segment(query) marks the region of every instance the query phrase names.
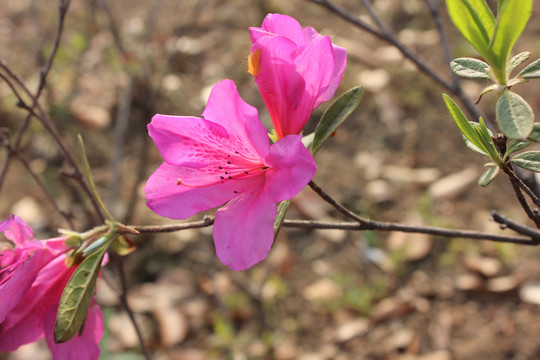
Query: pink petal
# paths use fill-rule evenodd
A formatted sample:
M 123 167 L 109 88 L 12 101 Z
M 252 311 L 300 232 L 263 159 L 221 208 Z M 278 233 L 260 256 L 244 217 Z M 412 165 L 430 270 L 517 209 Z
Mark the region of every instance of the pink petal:
M 180 175 L 185 175 L 185 170 L 178 167 L 164 163 L 150 176 L 145 187 L 145 195 L 148 207 L 153 211 L 162 216 L 168 217 L 172 219 L 185 219 L 198 213 L 221 205 L 251 186 L 258 180 L 255 178 L 249 178 L 245 180 L 233 180 L 202 187 L 191 187 L 177 184 Z
M 232 80 L 222 80 L 213 87 L 203 114 L 204 118 L 222 126 L 226 129 L 230 136 L 235 138 L 237 143 L 246 147 L 244 153 L 254 153 L 262 157 L 267 155 L 269 146 L 269 139 L 266 131 L 259 119 L 257 109 L 247 103 L 240 97 L 236 86 Z
M 4 321 L 9 312 L 15 307 L 30 288 L 37 276 L 40 270 L 57 256 L 68 250 L 64 243 L 66 238 L 51 239 L 46 241 L 38 241 L 33 239 L 33 233 L 30 227 L 25 223 L 19 217 L 12 215 L 7 220 L 0 223 L 0 231 L 4 232 L 7 238 L 13 241 L 16 245 L 15 249 L 3 251 L 0 255 L 0 323 Z
M 9 278 L 3 278 L 0 287 L 0 324 L 4 321 L 6 317 L 16 305 L 18 305 L 20 301 L 29 289 L 40 271 L 47 261 L 48 255 L 45 249 L 38 249 L 25 261 L 17 266 L 17 267 L 9 276 Z M 0 271 L 0 278 L 2 275 Z
M 297 70 L 305 80 L 305 84 L 304 94 L 296 94 L 302 97 L 304 109 L 310 114 L 320 103 L 316 101 L 320 94 L 324 93 L 329 87 L 334 71 L 334 54 L 331 41 L 328 36 L 318 38 L 310 43 L 300 55 L 295 59 L 295 63 Z
M 103 316 L 100 307 L 92 300 L 82 332 L 75 335 L 72 339 L 65 343 L 57 344 L 54 341 L 54 328 L 56 320 L 58 306 L 52 306 L 49 310 L 44 320 L 44 325 L 45 338 L 54 360 L 98 360 L 100 353 L 100 349 L 98 345 L 102 337 L 104 330 Z
M 32 229 L 19 217 L 15 215 L 11 215 L 4 221 L 0 222 L 0 232 L 3 232 L 6 237 L 7 238 L 12 241 L 18 246 L 22 246 L 34 238 L 34 234 Z
M 332 76 L 330 83 L 328 87 L 324 92 L 320 93 L 315 103 L 315 108 L 324 102 L 332 98 L 340 83 L 342 79 L 346 66 L 347 61 L 345 49 L 336 45 L 332 44 L 334 59 L 334 66 Z M 324 37 L 318 33 L 312 27 L 308 27 L 304 29 L 304 33 L 309 42 L 313 42 L 317 41 Z
M 265 182 L 261 182 L 251 188 L 230 201 L 227 205 L 219 209 L 216 214 L 213 233 L 217 255 L 222 262 L 233 270 L 245 270 L 264 259 L 270 250 L 273 242 L 273 225 L 277 210 L 277 206 L 266 190 Z
M 0 352 L 9 352 L 15 350 L 21 345 L 29 343 L 37 340 L 43 336 L 43 321 L 47 312 L 51 306 L 58 304 L 62 292 L 66 284 L 75 268 L 65 268 L 65 256 L 60 256 L 52 261 L 41 270 L 29 291 L 28 290 L 24 296 L 18 304 L 11 311 L 7 316 L 0 328 Z
M 250 28 L 250 31 L 253 44 L 262 36 L 275 35 L 283 36 L 295 42 L 296 46 L 302 50 L 306 44 L 306 41 L 301 26 L 297 20 L 289 16 L 280 14 L 268 14 L 264 20 L 261 28 Z
M 293 198 L 303 187 L 307 185 L 314 175 L 316 171 L 316 166 L 314 158 L 301 141 L 301 136 L 297 135 L 290 135 L 281 139 L 271 146 L 269 157 L 266 160 L 268 165 L 271 167 L 266 174 L 267 189 L 275 203 Z
M 158 149 L 165 160 L 170 164 L 187 166 L 192 167 L 203 167 L 213 163 L 213 157 L 223 144 L 228 142 L 229 134 L 221 125 L 215 123 L 204 119 L 192 117 L 168 116 L 158 114 L 153 117 L 151 122 L 148 126 L 148 130 Z
M 273 37 L 263 37 L 252 46 L 251 53 L 260 50 L 259 69 L 255 79 L 265 103 L 270 113 L 272 121 L 279 138 L 292 133 L 298 134 L 309 117 L 311 109 L 307 112 L 302 108 L 298 109 L 304 101 L 305 80 L 296 69 L 295 60 L 297 53 L 296 45 L 289 39 L 279 36 Z
M 347 63 L 347 54 L 345 49 L 339 46 L 333 45 L 334 53 L 334 70 L 330 84 L 327 90 L 322 94 L 321 94 L 317 100 L 316 105 L 317 106 L 333 97 L 340 84 L 342 80 L 343 76 Z

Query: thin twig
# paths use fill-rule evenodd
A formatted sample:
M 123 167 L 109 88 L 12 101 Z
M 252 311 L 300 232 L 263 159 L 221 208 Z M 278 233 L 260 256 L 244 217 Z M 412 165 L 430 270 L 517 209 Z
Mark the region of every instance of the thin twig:
M 309 229 L 334 229 L 356 231 L 374 230 L 383 231 L 396 231 L 408 233 L 428 234 L 433 235 L 451 238 L 461 238 L 481 240 L 488 240 L 496 242 L 520 244 L 523 245 L 539 245 L 540 235 L 532 229 L 523 226 L 522 229 L 526 229 L 523 233 L 528 237 L 514 236 L 507 236 L 467 230 L 456 230 L 425 226 L 418 226 L 406 225 L 398 223 L 377 221 L 360 218 L 361 222 L 357 221 L 353 222 L 336 222 L 305 220 L 286 220 L 282 223 L 284 227 Z M 201 220 L 179 224 L 148 226 L 140 225 L 126 226 L 142 233 L 157 233 L 172 232 L 195 228 L 203 228 L 213 225 L 214 221 L 214 217 L 206 216 Z M 516 232 L 521 233 L 518 228 L 514 229 Z
M 366 9 L 368 12 L 370 16 L 377 25 L 382 33 L 387 35 L 389 32 L 386 28 L 373 9 L 369 0 L 361 0 L 363 5 Z
M 494 221 L 498 223 L 519 233 L 531 236 L 532 240 L 538 243 L 540 242 L 540 232 L 513 221 L 501 215 L 494 211 L 492 211 L 491 214 Z
M 149 350 L 145 344 L 143 336 L 139 326 L 135 318 L 133 310 L 129 306 L 127 298 L 127 292 L 128 292 L 126 279 L 125 272 L 123 266 L 123 258 L 120 256 L 115 256 L 114 263 L 115 261 L 117 269 L 120 279 L 120 284 L 121 286 L 120 291 L 119 298 L 135 329 L 139 342 L 141 346 L 141 350 L 146 360 L 150 360 L 151 356 Z
M 523 180 L 518 177 L 513 168 L 511 164 L 510 164 L 503 168 L 503 170 L 509 177 L 513 185 L 515 183 L 516 185 L 526 193 L 537 207 L 540 207 L 540 199 L 523 181 Z
M 111 179 L 107 201 L 108 208 L 113 209 L 118 197 L 118 190 L 121 177 L 119 172 L 121 163 L 124 157 L 124 149 L 126 134 L 128 127 L 131 112 L 132 100 L 132 94 L 134 81 L 130 74 L 127 74 L 128 78 L 126 86 L 123 90 L 120 98 L 114 133 L 114 146 L 113 155 L 110 164 L 110 169 Z
M 362 223 L 366 223 L 365 219 L 361 217 L 338 202 L 320 188 L 314 181 L 310 181 L 308 184 L 320 197 L 331 205 L 336 209 L 346 216 L 356 221 Z
M 448 38 L 444 29 L 439 10 L 439 1 L 433 1 L 436 3 L 434 4 L 429 0 L 424 0 L 425 3 L 432 17 L 434 22 L 441 41 L 441 46 L 443 49 L 445 59 L 447 64 L 450 64 L 452 60 L 452 55 L 450 49 Z M 452 71 L 450 71 L 453 81 L 455 89 L 461 89 L 460 78 Z

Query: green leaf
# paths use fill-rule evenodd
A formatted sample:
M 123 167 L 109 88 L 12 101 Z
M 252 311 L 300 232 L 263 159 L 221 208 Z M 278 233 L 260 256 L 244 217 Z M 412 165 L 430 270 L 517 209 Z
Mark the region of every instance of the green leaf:
M 478 181 L 479 185 L 485 187 L 486 187 L 491 183 L 498 173 L 499 171 L 499 167 L 497 166 L 492 166 L 487 169 L 481 176 Z
M 534 123 L 533 130 L 529 136 L 528 139 L 532 141 L 539 142 L 540 142 L 540 123 Z
M 483 61 L 477 59 L 471 58 L 457 58 L 450 63 L 451 70 L 457 75 L 463 77 L 467 78 L 480 79 L 491 79 L 490 74 L 491 70 L 489 65 Z
M 101 209 L 105 214 L 109 220 L 114 221 L 114 219 L 104 204 L 98 192 L 94 181 L 91 172 L 91 170 L 86 153 L 84 143 L 81 134 L 78 134 L 78 143 L 83 165 L 83 171 L 91 191 L 96 201 Z
M 59 305 L 57 318 L 54 331 L 54 338 L 56 343 L 63 343 L 71 339 L 80 329 L 86 319 L 88 310 L 95 287 L 96 282 L 103 258 L 109 246 L 105 246 L 98 251 L 87 257 L 75 270 L 63 291 Z
M 490 157 L 489 154 L 482 150 L 471 142 L 471 141 L 462 134 L 463 139 L 467 147 L 472 150 L 478 153 L 487 157 Z
M 508 138 L 515 139 L 526 138 L 531 134 L 534 123 L 534 115 L 530 106 L 522 97 L 510 91 L 505 90 L 498 100 L 496 107 L 496 116 L 500 129 Z
M 274 221 L 274 239 L 276 239 L 282 226 L 287 211 L 290 205 L 291 201 L 291 200 L 281 202 L 278 206 L 277 215 Z
M 464 136 L 474 145 L 483 152 L 487 154 L 489 153 L 485 147 L 478 134 L 463 113 L 451 98 L 447 95 L 443 93 L 443 97 L 449 111 L 456 124 Z
M 474 128 L 477 132 L 485 148 L 492 160 L 493 160 L 498 164 L 502 164 L 502 160 L 501 160 L 496 146 L 493 141 L 491 132 L 486 126 L 484 122 L 482 116 L 479 119 L 479 124 L 474 124 Z
M 540 151 L 529 151 L 525 152 L 515 155 L 510 161 L 517 166 L 529 170 L 533 172 L 540 172 Z
M 489 64 L 491 57 L 489 47 L 490 41 L 495 28 L 495 19 L 485 0 L 446 0 L 447 7 L 451 18 L 454 24 L 461 33 Z
M 315 154 L 320 148 L 334 132 L 348 117 L 358 106 L 364 91 L 360 85 L 349 90 L 334 101 L 324 113 L 316 128 L 311 148 L 312 154 Z
M 519 78 L 528 79 L 536 78 L 540 78 L 540 59 L 537 59 L 522 70 L 518 75 Z
M 513 57 L 508 61 L 507 66 L 507 73 L 509 76 L 511 72 L 529 58 L 531 54 L 531 53 L 527 51 L 518 54 Z
M 518 139 L 513 139 L 508 143 L 507 147 L 505 155 L 504 153 L 504 158 L 506 159 L 511 154 L 521 150 L 525 148 L 531 144 L 531 141 Z
M 494 57 L 495 67 L 502 70 L 506 70 L 506 62 L 513 46 L 525 27 L 530 17 L 532 9 L 532 0 L 513 0 L 500 3 L 498 11 L 496 25 L 493 37 L 490 44 L 490 49 Z

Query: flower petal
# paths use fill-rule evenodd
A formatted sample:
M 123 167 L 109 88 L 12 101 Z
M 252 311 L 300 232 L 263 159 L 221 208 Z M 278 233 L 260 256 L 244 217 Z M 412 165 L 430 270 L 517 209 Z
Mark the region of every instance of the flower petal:
M 37 276 L 40 270 L 52 260 L 69 249 L 64 245 L 65 239 L 64 237 L 40 241 L 34 240 L 33 230 L 20 218 L 12 214 L 8 219 L 0 223 L 0 231 L 4 233 L 7 238 L 13 241 L 17 246 L 11 250 L 6 250 L 0 253 L 0 323 L 2 323 L 11 310 L 15 307 L 30 288 Z
M 202 211 L 208 210 L 221 205 L 238 195 L 235 191 L 239 193 L 250 187 L 259 180 L 254 177 L 243 180 L 231 180 L 215 184 L 202 187 L 196 187 L 186 186 L 178 183 L 179 177 L 187 173 L 182 169 L 173 165 L 163 163 L 150 177 L 147 182 L 145 188 L 145 197 L 149 208 L 158 214 L 173 219 L 186 219 Z
M 65 286 L 74 271 L 75 267 L 66 268 L 65 263 L 65 256 L 59 256 L 44 267 L 39 273 L 31 288 L 11 311 L 8 315 L 0 328 L 0 352 L 9 352 L 15 350 L 20 346 L 37 340 L 43 336 L 43 321 L 46 314 L 50 307 L 59 303 L 60 297 Z
M 213 87 L 203 114 L 204 118 L 224 127 L 231 137 L 235 137 L 236 146 L 242 146 L 246 148 L 245 150 L 235 149 L 245 154 L 257 154 L 261 157 L 267 156 L 269 145 L 269 139 L 266 131 L 259 119 L 257 109 L 247 103 L 240 97 L 236 86 L 232 80 L 222 80 Z
M 302 97 L 304 107 L 311 115 L 311 111 L 317 107 L 322 102 L 317 102 L 319 95 L 325 93 L 329 87 L 332 79 L 334 67 L 334 54 L 331 39 L 327 36 L 320 36 L 309 43 L 305 49 L 295 60 L 297 70 L 305 80 L 305 93 Z
M 40 271 L 47 261 L 48 255 L 45 249 L 37 249 L 33 254 L 22 263 L 18 265 L 16 269 L 10 274 L 8 278 L 3 278 L 0 287 L 0 322 L 1 324 L 14 307 L 18 305 L 20 301 L 29 289 Z
M 54 328 L 57 314 L 58 306 L 52 306 L 49 310 L 44 320 L 44 325 L 45 338 L 54 360 L 98 360 L 100 353 L 100 349 L 98 345 L 102 337 L 104 330 L 103 316 L 100 308 L 93 299 L 88 311 L 88 315 L 84 324 L 82 333 L 77 333 L 72 339 L 65 343 L 57 344 L 54 341 Z
M 252 42 L 255 43 L 261 36 L 278 35 L 286 37 L 295 42 L 296 46 L 302 51 L 306 44 L 306 40 L 301 26 L 297 20 L 289 16 L 280 14 L 268 14 L 263 21 L 261 28 L 256 28 L 254 27 L 249 29 L 251 34 Z
M 172 164 L 193 167 L 195 168 L 207 166 L 214 162 L 214 156 L 222 151 L 224 144 L 229 143 L 229 134 L 222 126 L 213 122 L 203 119 L 194 117 L 171 116 L 158 114 L 153 117 L 151 122 L 148 126 L 149 133 L 166 162 Z
M 336 45 L 332 44 L 333 53 L 334 57 L 334 66 L 332 75 L 330 83 L 326 91 L 320 93 L 314 105 L 316 109 L 321 103 L 322 103 L 332 98 L 340 83 L 342 79 L 346 66 L 347 61 L 345 49 Z M 324 37 L 311 27 L 304 28 L 304 33 L 309 42 L 313 42 Z
M 311 109 L 306 110 L 300 105 L 304 102 L 305 90 L 305 80 L 300 73 L 296 70 L 295 59 L 297 55 L 297 48 L 294 42 L 282 36 L 260 38 L 252 47 L 251 52 L 260 51 L 258 73 L 255 79 L 266 106 L 269 110 L 274 127 L 279 138 L 289 134 L 298 134 L 310 115 Z
M 273 226 L 275 217 L 277 213 L 277 206 L 266 190 L 265 180 L 259 183 L 230 201 L 227 205 L 219 209 L 216 214 L 213 233 L 217 255 L 222 262 L 233 270 L 245 270 L 264 259 L 270 250 L 273 242 Z
M 314 158 L 301 141 L 301 136 L 297 135 L 290 135 L 281 139 L 271 146 L 270 154 L 266 161 L 271 168 L 266 174 L 267 189 L 274 202 L 279 202 L 293 198 L 303 187 L 307 185 L 314 175 L 316 171 L 316 164 Z
M 34 239 L 34 234 L 32 229 L 19 217 L 15 215 L 11 215 L 4 221 L 0 222 L 0 232 L 3 232 L 6 237 L 7 238 L 12 241 L 18 246 L 21 246 L 25 244 Z

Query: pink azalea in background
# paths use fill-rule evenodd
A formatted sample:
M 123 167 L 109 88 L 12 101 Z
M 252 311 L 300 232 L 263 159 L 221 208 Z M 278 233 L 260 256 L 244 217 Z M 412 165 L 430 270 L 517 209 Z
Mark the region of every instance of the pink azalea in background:
M 234 270 L 247 269 L 266 257 L 273 242 L 273 225 L 277 210 L 277 203 L 292 198 L 310 181 L 316 170 L 314 159 L 302 143 L 300 136 L 294 135 L 285 137 L 271 145 L 266 131 L 259 120 L 257 110 L 241 99 L 234 83 L 230 80 L 223 80 L 213 87 L 202 118 L 177 116 L 155 115 L 148 127 L 149 133 L 165 161 L 150 177 L 145 188 L 147 206 L 158 214 L 174 219 L 185 219 L 199 212 L 226 204 L 216 212 L 213 234 L 217 254 L 220 260 Z
M 296 19 L 288 16 L 277 14 L 268 14 L 263 22 L 261 28 L 254 27 L 250 28 L 252 43 L 251 53 L 249 61 L 249 71 L 254 76 L 264 101 L 270 113 L 278 138 L 291 134 L 299 134 L 315 108 L 332 97 L 339 86 L 346 66 L 346 49 L 332 44 L 329 36 L 322 36 L 310 27 L 303 29 Z
M 103 333 L 103 322 L 101 311 L 96 304 L 89 313 L 83 332 L 64 344 L 55 344 L 53 338 L 56 312 L 63 289 L 74 271 L 76 266 L 68 268 L 65 263 L 65 254 L 70 248 L 65 245 L 65 237 L 61 237 L 42 241 L 35 240 L 32 229 L 18 217 L 13 215 L 6 220 L 0 223 L 0 231 L 14 245 L 0 252 L 0 352 L 8 352 L 16 350 L 19 346 L 35 341 L 45 336 L 54 359 L 93 360 L 99 357 L 98 343 Z

